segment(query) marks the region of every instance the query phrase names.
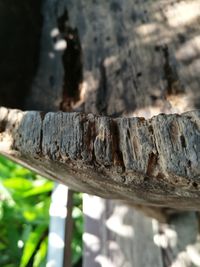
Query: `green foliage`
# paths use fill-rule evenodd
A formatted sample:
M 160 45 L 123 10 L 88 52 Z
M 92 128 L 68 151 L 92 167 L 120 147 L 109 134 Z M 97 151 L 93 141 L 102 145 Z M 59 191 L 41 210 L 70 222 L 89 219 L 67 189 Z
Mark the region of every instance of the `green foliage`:
M 82 256 L 82 241 L 83 227 L 83 223 L 82 204 L 82 194 L 80 193 L 74 193 L 73 196 L 73 205 L 72 216 L 74 224 L 73 234 L 72 247 L 72 264 L 73 264 L 77 263 Z
M 14 163 L 0 156 L 0 230 L 0 266 L 9 267 L 14 267 L 18 266 L 23 267 L 33 266 L 38 267 L 45 263 L 47 248 L 47 240 L 49 220 L 49 215 L 50 195 L 54 185 L 52 181 L 49 181 Z
M 28 170 L 0 156 L 0 241 L 0 266 L 9 267 L 42 267 L 46 266 L 46 261 L 48 238 L 49 214 L 50 198 L 54 183 L 40 176 L 35 174 Z M 79 260 L 82 255 L 82 233 L 83 229 L 82 206 L 82 195 L 79 193 L 75 193 L 73 198 L 74 202 L 74 206 L 72 214 L 74 221 L 74 237 L 72 243 L 72 260 L 74 264 Z

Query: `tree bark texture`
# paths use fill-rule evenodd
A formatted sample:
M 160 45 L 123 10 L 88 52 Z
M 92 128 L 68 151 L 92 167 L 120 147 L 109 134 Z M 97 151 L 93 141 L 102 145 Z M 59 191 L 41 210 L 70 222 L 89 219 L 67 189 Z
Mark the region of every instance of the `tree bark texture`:
M 6 16 L 0 16 L 2 28 L 7 26 L 6 31 L 0 31 L 1 38 L 0 53 L 7 56 L 0 66 L 1 72 L 7 74 L 0 77 L 0 105 L 13 108 L 45 111 L 45 113 L 10 111 L 1 108 L 1 152 L 40 172 L 49 177 L 59 180 L 64 178 L 69 185 L 80 190 L 98 194 L 107 197 L 126 199 L 131 196 L 131 206 L 135 202 L 168 206 L 188 208 L 198 207 L 199 147 L 199 111 L 194 111 L 180 115 L 162 115 L 146 120 L 160 113 L 171 114 L 180 113 L 199 108 L 199 89 L 200 79 L 199 70 L 200 58 L 199 20 L 200 4 L 198 0 L 177 1 L 173 0 L 139 1 L 128 0 L 124 2 L 118 0 L 102 1 L 82 1 L 47 0 L 33 4 L 22 0 L 20 6 L 11 1 L 0 1 L 0 13 L 11 12 Z M 199 266 L 198 217 L 194 212 L 181 213 L 171 216 L 168 225 L 156 223 L 119 202 L 100 199 L 93 197 L 89 200 L 84 198 L 86 232 L 99 238 L 101 244 L 94 254 L 94 247 L 85 244 L 84 266 L 138 266 Z M 87 204 L 101 202 L 103 207 L 97 220 L 93 220 L 93 211 Z M 86 114 L 74 113 L 46 113 L 46 111 L 80 111 Z M 118 227 L 113 227 L 116 222 L 113 218 L 118 218 Z M 6 19 L 12 19 L 11 23 L 5 23 Z M 20 10 L 26 10 L 23 17 Z M 16 26 L 18 35 L 14 36 Z M 26 124 L 31 130 L 28 134 Z M 42 13 L 38 12 L 42 4 Z M 93 230 L 94 222 L 98 226 Z M 27 23 L 20 22 L 23 18 Z M 37 19 L 29 20 L 32 16 Z M 32 24 L 35 30 L 33 35 Z M 92 157 L 94 164 L 90 163 Z

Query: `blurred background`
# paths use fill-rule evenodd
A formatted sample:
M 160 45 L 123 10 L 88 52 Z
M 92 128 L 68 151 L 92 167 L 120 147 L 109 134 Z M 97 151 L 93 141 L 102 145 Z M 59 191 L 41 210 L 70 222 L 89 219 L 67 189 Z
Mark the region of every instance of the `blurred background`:
M 54 215 L 50 212 L 50 207 L 52 204 L 52 193 L 56 186 L 54 182 L 46 179 L 7 159 L 1 156 L 0 157 L 0 242 L 0 267 L 32 267 L 55 266 L 48 262 L 47 256 L 52 257 L 48 253 L 50 246 L 48 241 L 50 236 L 49 224 L 55 223 L 52 217 Z M 82 194 L 74 192 L 72 196 L 72 216 L 73 230 L 71 248 L 72 266 L 75 267 L 81 266 L 82 256 L 82 239 L 83 225 L 82 202 Z M 63 250 L 64 248 L 61 243 L 60 249 Z M 60 243 L 55 240 L 55 244 L 60 244 Z

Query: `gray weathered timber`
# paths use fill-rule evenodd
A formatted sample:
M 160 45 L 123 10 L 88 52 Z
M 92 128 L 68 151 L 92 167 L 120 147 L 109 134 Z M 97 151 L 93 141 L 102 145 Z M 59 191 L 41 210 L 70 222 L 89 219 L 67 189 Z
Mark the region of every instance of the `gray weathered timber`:
M 178 1 L 174 0 L 148 0 L 144 1 L 130 0 L 125 2 L 118 0 L 97 0 L 93 1 L 81 0 L 77 2 L 67 0 L 70 24 L 78 28 L 83 49 L 84 79 L 86 86 L 85 112 L 100 113 L 108 115 L 118 114 L 127 115 L 137 114 L 150 117 L 161 112 L 166 113 L 183 112 L 194 109 L 199 108 L 200 90 L 199 91 L 200 78 L 199 74 L 200 54 L 199 22 L 200 4 L 199 0 Z
M 83 51 L 83 59 L 84 85 L 81 92 L 84 97 L 73 107 L 83 112 L 96 114 L 151 117 L 161 112 L 166 113 L 183 112 L 194 109 L 199 107 L 199 86 L 200 82 L 199 67 L 200 62 L 199 15 L 199 0 L 188 0 L 184 1 L 170 0 L 148 0 L 144 1 L 132 0 L 121 1 L 117 0 L 82 0 L 78 1 L 64 0 L 44 0 L 42 14 L 42 31 L 38 24 L 39 12 L 32 8 L 25 14 L 18 12 L 22 5 L 11 1 L 1 1 L 1 22 L 2 27 L 1 36 L 1 72 L 0 101 L 2 106 L 16 107 L 22 109 L 52 111 L 58 110 L 63 97 L 63 89 L 68 90 L 68 86 L 65 86 L 64 76 L 73 77 L 74 73 L 73 67 L 74 57 L 69 60 L 61 56 L 71 50 L 69 44 L 66 50 L 58 51 L 54 49 L 56 44 L 64 35 L 64 24 L 78 29 Z M 98 208 L 95 201 L 96 197 L 91 197 L 89 203 L 84 196 L 84 206 L 88 205 L 88 212 L 85 218 L 85 230 L 101 240 L 100 254 L 116 267 L 144 267 L 144 258 L 148 266 L 162 267 L 174 266 L 199 266 L 198 237 L 199 231 L 197 227 L 198 219 L 195 213 L 177 214 L 172 215 L 169 226 L 158 225 L 158 237 L 154 232 L 153 226 L 143 214 L 138 215 L 131 207 L 127 211 L 127 217 L 120 213 L 116 214 L 115 209 L 120 210 L 119 202 L 112 200 L 102 200 L 104 207 L 101 217 L 95 222 L 100 230 L 95 232 L 91 221 L 94 213 Z M 130 224 L 139 238 L 132 238 L 121 236 L 120 226 L 114 229 L 106 226 L 112 212 L 125 225 Z M 85 243 L 84 267 L 108 266 L 107 262 L 96 262 L 93 252 L 95 246 L 89 246 Z M 45 161 L 46 168 L 40 170 L 45 175 L 51 177 L 56 173 L 55 180 L 61 168 L 51 170 L 58 165 L 49 166 L 51 162 Z M 30 65 L 38 71 L 30 94 L 26 95 L 32 81 L 33 73 L 28 67 L 21 70 L 17 62 L 25 66 Z M 24 164 L 28 161 L 28 167 L 37 170 L 41 163 L 36 160 L 31 161 L 23 156 L 20 162 Z M 41 42 L 40 51 L 34 52 L 35 47 L 38 46 L 38 37 L 33 32 L 33 24 L 41 35 Z M 21 21 L 24 28 L 29 28 L 24 39 L 17 21 Z M 173 235 L 177 237 L 177 242 L 171 242 Z M 62 16 L 62 28 L 57 24 Z M 11 34 L 3 30 L 6 24 Z M 56 36 L 51 35 L 56 28 L 58 32 Z M 69 17 L 63 16 L 67 9 Z M 31 17 L 34 17 L 33 23 L 29 23 Z M 17 12 L 12 8 L 15 4 Z M 39 55 L 38 65 L 35 63 Z M 94 210 L 90 207 L 94 202 Z M 20 102 L 26 103 L 25 107 Z
M 103 116 L 96 116 L 91 114 L 54 112 L 44 113 L 35 111 L 25 112 L 0 108 L 0 152 L 34 167 L 37 171 L 47 174 L 52 177 L 56 177 L 73 189 L 95 194 L 107 198 L 129 200 L 139 203 L 177 208 L 192 209 L 199 209 L 200 199 L 199 184 L 200 166 L 199 162 L 200 144 L 199 124 L 200 114 L 198 110 L 185 113 L 181 115 L 159 115 L 147 120 L 143 118 L 118 118 L 114 119 Z
M 91 112 L 95 114 L 130 116 L 140 116 L 148 118 L 160 113 L 166 113 L 183 112 L 199 108 L 199 94 L 200 74 L 199 76 L 200 53 L 199 24 L 200 4 L 199 0 L 188 0 L 184 1 L 170 0 L 148 0 L 144 1 L 130 0 L 123 1 L 117 0 L 102 1 L 98 0 L 90 1 L 84 0 L 76 1 L 66 0 L 71 25 L 78 28 L 80 36 L 83 52 L 85 95 L 83 108 L 86 113 Z M 151 230 L 143 227 L 148 219 L 144 216 L 138 217 L 139 223 L 135 223 L 135 212 L 130 208 L 127 213 L 132 220 L 134 231 L 143 233 L 138 242 L 134 239 L 122 239 L 119 228 L 114 236 L 112 229 L 108 229 L 105 221 L 109 220 L 109 215 L 118 208 L 119 202 L 107 200 L 104 205 L 104 210 L 100 218 L 97 222 L 96 233 L 93 227 L 93 209 L 88 208 L 88 212 L 85 218 L 86 231 L 96 236 L 103 243 L 98 254 L 103 255 L 117 267 L 125 266 L 144 267 L 144 257 L 148 266 L 162 266 L 185 267 L 198 266 L 198 250 L 187 249 L 197 242 L 198 228 L 192 227 L 198 223 L 195 214 L 186 213 L 185 218 L 179 214 L 172 216 L 178 220 L 169 221 L 169 231 L 158 231 L 161 240 L 167 239 L 171 232 L 178 238 L 177 244 L 169 242 L 158 244 L 158 250 L 153 250 L 154 236 L 153 232 L 151 238 L 151 249 L 144 241 L 143 246 L 139 251 L 141 239 L 145 239 L 146 233 Z M 93 252 L 94 246 L 89 248 L 86 243 L 85 250 L 84 267 L 109 266 L 107 262 L 98 262 Z M 120 262 L 113 256 L 111 246 L 106 246 L 111 239 L 117 248 L 114 255 L 122 255 L 121 259 L 126 259 Z M 181 226 L 185 231 L 185 235 L 194 237 L 184 242 L 184 234 L 180 235 L 178 230 Z M 85 205 L 90 205 L 96 198 L 88 200 L 84 198 Z M 150 257 L 145 256 L 149 248 L 151 252 Z M 163 263 L 158 263 L 161 257 Z M 181 242 L 185 246 L 180 246 Z M 157 260 L 153 261 L 157 256 Z

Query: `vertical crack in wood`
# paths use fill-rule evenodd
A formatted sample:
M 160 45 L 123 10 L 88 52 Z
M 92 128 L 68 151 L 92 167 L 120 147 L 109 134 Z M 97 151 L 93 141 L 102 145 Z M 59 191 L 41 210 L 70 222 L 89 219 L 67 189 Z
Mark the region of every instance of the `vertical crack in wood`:
M 2 133 L 3 135 L 6 130 L 8 126 L 7 127 L 8 123 L 8 119 L 7 119 L 9 112 L 9 110 L 5 108 L 0 108 L 0 142 L 1 140 L 1 135 Z
M 116 120 L 112 118 L 111 123 L 112 141 L 112 148 L 113 158 L 113 162 L 115 166 L 119 166 L 118 170 L 123 173 L 125 172 L 125 166 L 122 152 L 120 148 L 120 139 L 119 126 Z M 125 176 L 123 176 L 124 181 L 125 183 Z
M 158 149 L 156 135 L 154 131 L 154 126 L 153 128 L 152 120 L 148 120 L 150 121 L 147 121 L 149 135 L 151 136 L 152 144 L 154 144 L 153 146 L 153 150 L 149 155 L 149 157 L 147 165 L 146 174 L 148 176 L 144 178 L 147 180 L 150 178 L 148 177 L 155 176 L 160 180 L 160 179 L 164 178 L 164 174 L 161 171 L 161 170 L 157 172 L 157 171 L 155 170 L 160 168 L 160 161 L 159 163 L 160 157 L 159 151 Z
M 162 50 L 164 58 L 164 67 L 163 65 L 164 73 L 164 78 L 166 79 L 167 83 L 167 87 L 165 92 L 166 96 L 170 95 L 174 95 L 182 93 L 184 93 L 184 89 L 181 83 L 180 82 L 179 76 L 177 70 L 176 61 L 175 63 L 175 58 L 172 58 L 172 56 L 170 53 L 169 47 L 166 45 L 165 44 L 162 48 Z
M 46 113 L 44 112 L 39 112 L 41 120 L 41 127 L 40 131 L 39 146 L 39 153 L 38 153 L 41 157 L 43 154 L 43 150 L 42 146 L 43 140 L 43 123 Z
M 6 130 L 6 126 L 7 124 L 6 120 L 2 120 L 0 123 L 0 133 L 4 132 Z
M 89 118 L 88 121 L 88 126 L 86 132 L 86 134 L 84 134 L 84 144 L 86 145 L 86 149 L 88 152 L 88 156 L 89 162 L 94 164 L 96 162 L 94 150 L 94 143 L 96 135 L 96 126 L 94 118 Z
M 82 54 L 82 50 L 78 32 L 78 29 L 70 26 L 70 24 L 67 10 L 66 9 L 62 16 L 58 18 L 57 22 L 58 26 L 61 36 L 61 38 L 65 40 L 67 46 L 63 53 L 62 58 L 63 66 L 64 70 L 63 87 L 63 93 L 62 100 L 60 104 L 60 110 L 65 111 L 72 111 L 73 107 L 80 99 L 80 95 L 83 79 L 83 73 Z
M 106 68 L 104 64 L 104 60 L 102 60 L 99 67 L 100 71 L 100 84 L 97 93 L 96 103 L 96 107 L 99 113 L 99 114 L 106 115 L 107 113 L 107 92 L 108 90 L 107 85 Z
M 151 177 L 152 175 L 153 177 L 154 170 L 158 163 L 158 155 L 153 152 L 151 152 L 149 156 L 147 167 L 147 171 L 146 172 L 147 176 Z

